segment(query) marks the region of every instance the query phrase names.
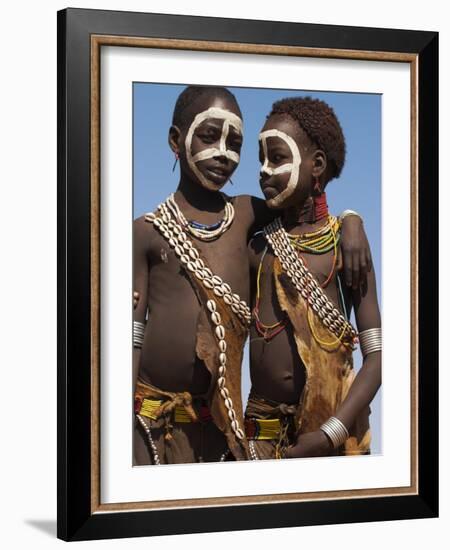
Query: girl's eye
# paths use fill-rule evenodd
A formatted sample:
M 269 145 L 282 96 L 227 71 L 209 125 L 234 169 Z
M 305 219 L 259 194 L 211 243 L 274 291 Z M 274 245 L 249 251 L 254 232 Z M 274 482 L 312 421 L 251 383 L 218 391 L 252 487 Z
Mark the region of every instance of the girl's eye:
M 218 140 L 219 138 L 218 132 L 212 129 L 207 129 L 203 130 L 198 133 L 198 137 L 202 140 L 211 143 Z
M 242 145 L 241 141 L 232 141 L 229 145 L 229 146 L 232 150 L 236 150 L 239 151 Z
M 203 137 L 211 139 L 212 138 L 216 138 L 216 132 L 212 131 L 214 130 L 211 130 L 203 132 Z

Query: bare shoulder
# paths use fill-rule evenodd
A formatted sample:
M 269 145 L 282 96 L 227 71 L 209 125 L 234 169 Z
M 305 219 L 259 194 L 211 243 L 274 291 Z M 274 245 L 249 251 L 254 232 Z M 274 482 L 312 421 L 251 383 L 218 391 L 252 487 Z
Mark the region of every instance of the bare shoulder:
M 235 205 L 245 211 L 250 215 L 254 217 L 256 211 L 265 209 L 265 201 L 261 198 L 256 197 L 252 195 L 243 194 L 241 195 L 237 195 L 234 197 Z
M 254 198 L 250 195 L 243 194 L 241 195 L 237 195 L 233 197 L 227 197 L 232 199 L 235 210 L 237 212 L 242 216 L 250 217 L 252 212 L 251 211 L 251 199 Z
M 146 219 L 146 214 L 133 221 L 133 238 L 136 246 L 142 249 L 146 250 L 150 249 L 154 241 L 156 236 L 156 232 L 154 228 L 152 223 Z
M 262 228 L 273 220 L 275 213 L 267 207 L 265 200 L 251 195 L 239 195 L 235 197 L 236 205 L 239 210 L 241 218 L 245 219 L 247 221 L 248 233 L 248 238 L 251 238 L 256 231 Z

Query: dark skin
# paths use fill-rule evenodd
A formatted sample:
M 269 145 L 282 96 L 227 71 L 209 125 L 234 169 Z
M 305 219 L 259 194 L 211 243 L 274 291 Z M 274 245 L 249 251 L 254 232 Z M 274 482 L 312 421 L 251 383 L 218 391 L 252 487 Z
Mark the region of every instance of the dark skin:
M 299 357 L 290 324 L 286 323 L 286 328 L 267 343 L 252 324 L 250 340 L 250 365 L 252 388 L 255 393 L 275 401 L 291 404 L 297 404 L 305 383 L 305 369 Z M 310 219 L 307 208 L 312 208 L 311 198 L 317 179 L 323 185 L 329 178 L 326 154 L 315 145 L 293 119 L 287 116 L 275 115 L 267 120 L 263 130 L 277 129 L 286 133 L 296 141 L 302 159 L 299 176 L 295 190 L 274 212 L 282 216 L 284 228 L 291 234 L 302 234 L 317 230 L 326 220 L 310 223 L 303 220 Z M 372 401 L 381 383 L 381 352 L 368 354 L 347 396 L 334 415 L 348 428 L 352 425 L 359 411 Z M 374 270 L 369 270 L 363 284 L 353 288 L 343 286 L 347 312 L 354 307 L 358 331 L 381 326 L 381 322 L 377 299 Z M 274 257 L 269 248 L 264 259 L 260 287 L 259 315 L 264 324 L 271 325 L 283 319 L 284 315 L 278 304 L 272 272 Z M 286 457 L 291 458 L 322 456 L 328 455 L 332 444 L 322 430 L 298 436 L 296 443 L 287 450 Z M 320 284 L 324 282 L 332 269 L 334 251 L 321 255 L 301 253 L 307 265 Z M 272 137 L 267 140 L 269 167 L 273 168 L 293 161 L 291 150 L 284 141 L 277 137 Z M 249 257 L 252 286 L 252 307 L 254 307 L 256 292 L 255 285 L 258 269 L 266 243 L 264 236 L 258 236 L 249 242 Z M 263 174 L 260 183 L 268 204 L 273 206 L 273 199 L 286 188 L 290 174 L 284 174 L 268 176 Z M 328 297 L 339 307 L 336 273 L 324 290 Z M 346 256 L 341 254 L 338 268 L 345 268 Z M 259 159 L 264 162 L 262 147 Z
M 134 348 L 133 367 L 134 384 L 138 375 L 142 379 L 168 391 L 188 391 L 194 395 L 205 394 L 210 384 L 210 374 L 203 363 L 195 355 L 196 326 L 200 305 L 191 285 L 172 249 L 155 228 L 142 217 L 134 221 L 134 320 L 143 322 L 148 311 L 144 340 L 142 350 Z M 186 127 L 180 128 L 172 126 L 169 131 L 169 146 L 180 157 L 180 179 L 175 195 L 175 200 L 186 218 L 205 224 L 213 224 L 223 217 L 224 201 L 218 192 L 233 174 L 237 164 L 223 156 L 198 162 L 197 167 L 210 181 L 206 184 L 201 182 L 192 171 L 186 159 L 185 140 L 189 126 L 196 114 L 212 107 L 225 109 L 241 117 L 239 107 L 232 99 L 211 94 L 198 97 L 190 107 Z M 235 218 L 229 230 L 215 241 L 204 242 L 192 237 L 194 243 L 214 273 L 220 276 L 238 294 L 249 303 L 250 299 L 250 287 L 247 245 L 250 238 L 256 230 L 269 222 L 273 217 L 273 212 L 266 206 L 264 201 L 248 195 L 241 195 L 233 198 Z M 205 149 L 219 146 L 223 122 L 221 119 L 207 119 L 195 131 L 191 147 L 193 155 Z M 347 222 L 349 250 L 367 253 L 365 235 L 358 218 L 352 217 Z M 227 148 L 239 153 L 243 137 L 231 128 L 226 144 Z M 355 273 L 349 271 L 351 279 Z

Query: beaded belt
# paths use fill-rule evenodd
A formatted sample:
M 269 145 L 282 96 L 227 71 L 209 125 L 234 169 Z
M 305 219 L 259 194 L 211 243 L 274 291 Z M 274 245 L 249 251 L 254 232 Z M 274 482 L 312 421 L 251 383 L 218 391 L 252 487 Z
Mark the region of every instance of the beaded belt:
M 280 418 L 270 419 L 265 419 L 245 418 L 245 432 L 248 439 L 261 440 L 269 440 L 278 439 L 281 429 Z
M 135 413 L 149 418 L 153 420 L 158 420 L 156 413 L 163 403 L 163 400 L 156 400 L 144 398 L 141 404 L 135 409 Z M 174 423 L 190 423 L 194 421 L 191 418 L 187 413 L 184 406 L 178 405 L 174 409 Z M 205 405 L 200 405 L 198 413 L 199 421 L 208 421 L 212 419 L 209 407 Z

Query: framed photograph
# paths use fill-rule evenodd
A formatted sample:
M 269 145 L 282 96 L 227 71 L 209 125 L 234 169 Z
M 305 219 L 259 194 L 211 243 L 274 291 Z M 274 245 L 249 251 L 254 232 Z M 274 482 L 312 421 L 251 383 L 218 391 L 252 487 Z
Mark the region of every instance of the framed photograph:
M 434 517 L 438 516 L 438 249 L 438 33 L 430 32 L 76 9 L 58 11 L 58 537 L 66 541 Z M 295 223 L 314 228 L 297 234 L 287 226 Z M 334 410 L 325 395 L 341 396 Z M 283 355 L 283 342 L 292 350 L 293 361 Z M 372 291 L 374 310 L 363 305 Z M 329 304 L 322 329 L 317 323 Z M 319 263 L 330 257 L 331 271 Z M 331 382 L 332 368 L 342 374 Z M 277 298 L 273 312 L 266 308 Z

